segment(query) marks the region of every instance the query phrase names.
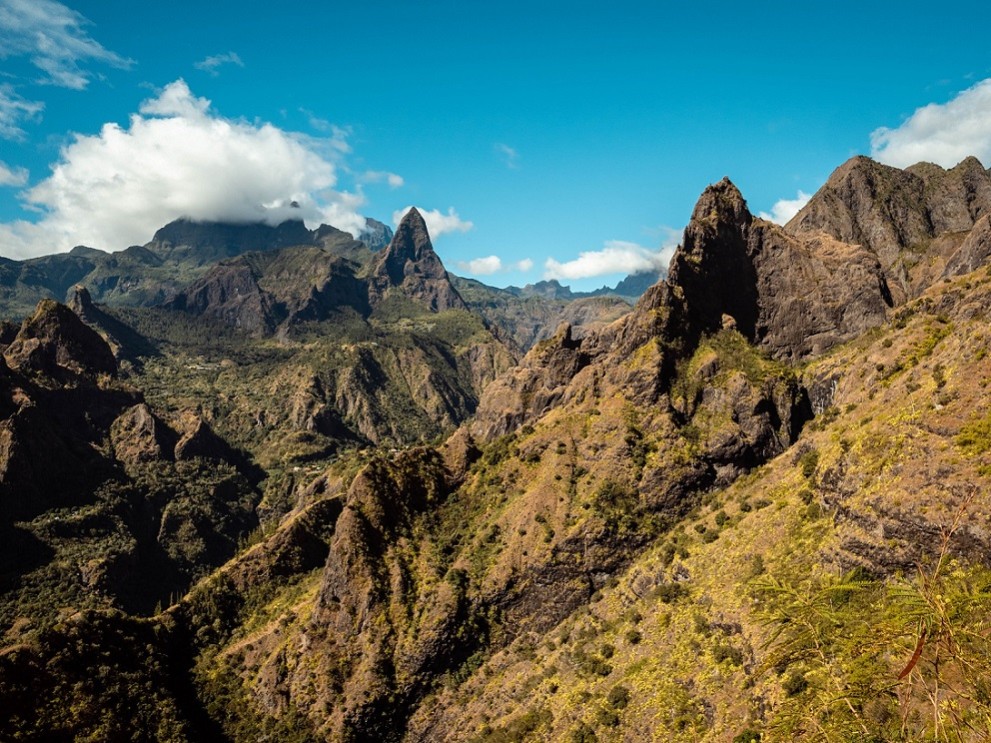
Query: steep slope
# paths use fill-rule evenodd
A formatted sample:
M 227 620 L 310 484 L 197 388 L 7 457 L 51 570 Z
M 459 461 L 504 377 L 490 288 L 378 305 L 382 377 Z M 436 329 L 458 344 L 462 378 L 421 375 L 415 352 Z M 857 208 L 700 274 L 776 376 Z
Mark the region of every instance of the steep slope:
M 566 324 L 483 390 L 476 417 L 441 445 L 343 452 L 334 463 L 313 450 L 289 461 L 299 473 L 268 467 L 283 499 L 254 543 L 146 625 L 111 613 L 89 612 L 17 634 L 18 646 L 0 652 L 0 700 L 15 699 L 17 715 L 0 715 L 0 735 L 65 734 L 98 736 L 113 725 L 93 712 L 103 707 L 175 739 L 443 741 L 568 740 L 746 741 L 984 739 L 991 713 L 986 615 L 991 602 L 991 524 L 981 484 L 991 471 L 991 425 L 983 389 L 991 378 L 985 317 L 991 309 L 991 278 L 984 269 L 936 283 L 917 299 L 892 308 L 883 265 L 873 249 L 815 233 L 794 235 L 751 215 L 738 190 L 726 179 L 702 193 L 666 279 L 650 288 L 630 314 L 580 337 Z M 494 355 L 468 350 L 492 337 L 477 318 L 459 307 L 435 311 L 452 297 L 414 218 L 391 259 L 375 263 L 368 318 L 352 316 L 350 342 L 326 333 L 349 320 L 299 325 L 280 340 L 257 338 L 226 363 L 209 358 L 145 363 L 151 407 L 130 406 L 109 434 L 122 467 L 180 450 L 163 401 L 198 407 L 259 438 L 258 451 L 278 449 L 287 406 L 316 429 L 344 422 L 330 400 L 346 387 L 374 395 L 402 376 L 413 401 L 423 400 L 405 354 L 432 342 L 436 352 L 492 371 Z M 85 680 L 92 648 L 144 648 L 145 665 L 128 657 L 101 661 L 98 686 Z M 958 270 L 979 263 L 985 250 L 983 232 L 973 229 Z M 354 354 L 353 381 L 313 371 L 338 368 L 341 354 Z M 313 354 L 291 376 L 272 372 L 297 353 Z M 224 324 L 195 319 L 221 350 Z M 189 430 L 193 451 L 217 444 L 200 429 Z M 407 417 L 396 400 L 380 401 L 392 423 Z M 401 340 L 391 352 L 400 376 L 373 366 Z M 71 372 L 80 354 L 46 354 Z M 161 312 L 172 329 L 186 314 Z M 50 709 L 53 693 L 69 702 Z M 152 709 L 135 689 L 149 689 Z
M 984 740 L 990 705 L 984 693 L 991 647 L 983 628 L 991 601 L 987 498 L 983 493 L 989 452 L 985 386 L 991 376 L 984 314 L 991 308 L 991 281 L 982 271 L 933 289 L 898 312 L 893 323 L 839 348 L 809 366 L 805 375 L 819 414 L 790 451 L 727 488 L 710 491 L 692 511 L 586 605 L 547 631 L 521 635 L 458 684 L 445 685 L 411 720 L 407 740 L 637 740 L 658 737 L 671 741 L 924 740 L 942 733 L 961 740 Z
M 6 630 L 18 622 L 26 627 L 49 623 L 61 607 L 122 607 L 134 612 L 150 612 L 156 603 L 184 590 L 192 580 L 232 555 L 239 539 L 258 523 L 252 509 L 257 497 L 241 457 L 215 435 L 192 410 L 168 420 L 147 406 L 139 389 L 117 380 L 118 366 L 108 345 L 67 307 L 48 300 L 41 303 L 4 351 L 0 368 L 0 526 L 3 560 L 0 622 Z

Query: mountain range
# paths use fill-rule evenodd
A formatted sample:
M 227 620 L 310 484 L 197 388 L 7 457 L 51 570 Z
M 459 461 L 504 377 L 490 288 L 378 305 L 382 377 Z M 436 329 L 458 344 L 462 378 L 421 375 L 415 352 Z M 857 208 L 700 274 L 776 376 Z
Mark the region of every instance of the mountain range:
M 701 193 L 668 270 L 630 305 L 615 296 L 572 296 L 553 283 L 500 291 L 447 273 L 415 208 L 382 246 L 326 228 L 170 224 L 149 245 L 109 256 L 79 248 L 66 256 L 3 266 L 9 314 L 40 298 L 22 322 L 0 327 L 0 633 L 0 737 L 7 739 L 441 741 L 602 741 L 985 740 L 990 731 L 991 525 L 985 488 L 991 469 L 987 312 L 991 309 L 991 173 L 972 157 L 948 170 L 926 163 L 899 170 L 859 156 L 843 164 L 785 227 L 755 217 L 735 184 L 724 178 Z M 63 276 L 69 307 L 42 295 L 62 287 L 37 275 Z

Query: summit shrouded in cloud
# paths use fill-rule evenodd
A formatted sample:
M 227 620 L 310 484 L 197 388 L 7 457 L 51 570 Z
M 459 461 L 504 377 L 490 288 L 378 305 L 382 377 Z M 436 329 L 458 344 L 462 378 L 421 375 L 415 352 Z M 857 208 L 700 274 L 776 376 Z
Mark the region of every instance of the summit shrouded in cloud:
M 158 227 L 181 216 L 196 220 L 278 223 L 289 218 L 303 219 L 312 226 L 325 222 L 356 235 L 365 227 L 365 220 L 357 211 L 364 199 L 360 194 L 335 190 L 338 168 L 321 146 L 321 141 L 278 128 L 271 124 L 229 119 L 214 112 L 208 99 L 195 96 L 183 80 L 177 80 L 140 106 L 125 128 L 108 122 L 97 135 L 78 135 L 63 150 L 50 176 L 28 190 L 23 198 L 45 215 L 38 223 L 19 222 L 0 227 L 4 244 L 22 246 L 22 256 L 66 250 L 79 243 L 111 251 L 146 242 Z

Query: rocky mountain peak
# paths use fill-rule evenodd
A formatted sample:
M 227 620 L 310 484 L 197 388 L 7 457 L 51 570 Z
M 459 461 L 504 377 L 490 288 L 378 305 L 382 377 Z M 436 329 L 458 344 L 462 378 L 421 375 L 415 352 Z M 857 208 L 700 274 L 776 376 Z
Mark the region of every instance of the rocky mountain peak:
M 466 309 L 467 305 L 450 282 L 445 268 L 433 248 L 425 222 L 415 206 L 404 216 L 388 246 L 376 260 L 372 273 L 372 297 L 379 300 L 392 288 L 401 288 L 402 292 L 411 298 L 426 302 L 434 312 L 453 308 Z
M 387 276 L 393 284 L 401 284 L 406 276 L 414 275 L 426 278 L 440 279 L 446 277 L 446 272 L 439 258 L 434 251 L 425 222 L 418 210 L 414 206 L 404 217 L 397 229 L 389 245 L 379 261 L 376 274 Z
M 756 273 L 747 244 L 753 218 L 739 190 L 727 177 L 706 188 L 698 200 L 684 234 L 683 242 L 672 261 L 667 283 L 678 290 L 669 293 L 677 331 L 692 343 L 700 334 L 719 330 L 725 314 L 732 316 L 741 332 L 751 338 L 755 335 L 757 318 Z
M 672 263 L 665 290 L 648 291 L 639 302 L 627 330 L 625 343 L 639 344 L 656 334 L 690 351 L 701 337 L 729 326 L 778 357 L 799 358 L 819 352 L 883 321 L 891 299 L 883 272 L 875 254 L 860 246 L 844 244 L 821 235 L 793 237 L 776 225 L 753 217 L 737 187 L 725 178 L 702 192 Z
M 110 348 L 100 335 L 84 323 L 68 306 L 50 300 L 40 302 L 34 314 L 24 321 L 19 332 L 5 352 L 6 359 L 13 368 L 42 372 L 57 377 L 64 376 L 66 371 L 76 374 L 93 375 L 101 373 L 117 375 L 117 363 Z
M 741 193 L 727 176 L 717 183 L 708 186 L 697 201 L 692 213 L 691 222 L 707 224 L 721 223 L 727 225 L 731 225 L 738 229 L 749 224 L 753 218 Z
M 901 170 L 859 155 L 841 165 L 806 205 L 784 228 L 792 234 L 805 236 L 821 231 L 842 242 L 862 245 L 877 255 L 892 287 L 895 300 L 900 302 L 921 292 L 940 274 L 938 270 L 928 270 L 930 263 L 945 261 L 959 245 L 952 235 L 969 231 L 982 216 L 991 213 L 991 175 L 975 157 L 968 157 L 949 170 L 925 161 Z M 919 261 L 920 253 L 928 254 L 929 261 Z

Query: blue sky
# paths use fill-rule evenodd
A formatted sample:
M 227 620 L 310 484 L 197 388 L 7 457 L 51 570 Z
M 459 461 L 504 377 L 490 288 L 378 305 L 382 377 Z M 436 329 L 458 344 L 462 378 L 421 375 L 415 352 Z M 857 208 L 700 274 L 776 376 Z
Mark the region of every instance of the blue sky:
M 987 3 L 959 2 L 950 12 L 918 3 L 706 3 L 519 3 L 389 2 L 249 4 L 225 1 L 160 3 L 0 0 L 0 256 L 21 257 L 67 249 L 80 242 L 111 251 L 148 241 L 156 228 L 175 217 L 278 220 L 288 215 L 287 201 L 300 200 L 305 218 L 358 231 L 364 216 L 390 222 L 411 204 L 429 213 L 437 250 L 450 270 L 504 286 L 555 276 L 580 289 L 616 283 L 631 268 L 663 264 L 703 187 L 727 174 L 741 188 L 753 211 L 788 215 L 787 201 L 815 191 L 835 167 L 854 154 L 871 154 L 899 166 L 924 158 L 949 166 L 970 153 L 991 164 L 991 66 L 986 36 L 991 14 Z

